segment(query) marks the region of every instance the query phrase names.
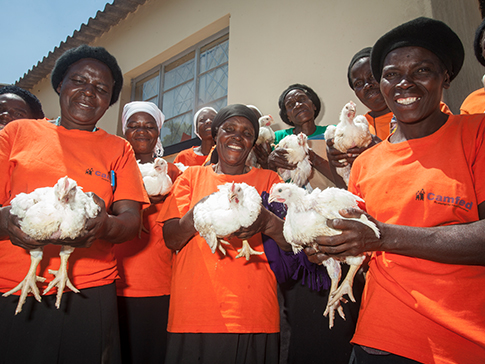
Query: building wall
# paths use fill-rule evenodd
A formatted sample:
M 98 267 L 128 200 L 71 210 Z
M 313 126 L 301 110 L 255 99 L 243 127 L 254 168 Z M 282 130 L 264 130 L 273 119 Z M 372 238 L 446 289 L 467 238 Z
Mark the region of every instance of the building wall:
M 131 80 L 209 36 L 229 26 L 229 72 L 228 103 L 241 103 L 257 105 L 264 113 L 270 113 L 279 121 L 275 129 L 286 127 L 279 119 L 277 101 L 281 92 L 291 83 L 303 83 L 313 88 L 319 95 L 322 101 L 322 111 L 316 122 L 322 125 L 337 123 L 340 109 L 350 100 L 358 101 L 348 85 L 346 76 L 348 63 L 355 52 L 367 46 L 372 46 L 378 37 L 395 26 L 418 16 L 428 16 L 446 21 L 463 39 L 467 50 L 466 63 L 462 72 L 452 86 L 452 90 L 445 95 L 445 100 L 455 113 L 466 95 L 480 86 L 479 81 L 483 71 L 474 58 L 469 42 L 481 20 L 477 0 L 409 0 L 405 1 L 397 0 L 304 0 L 297 2 L 286 0 L 150 0 L 93 43 L 104 47 L 117 57 L 125 77 L 125 84 L 119 102 L 112 106 L 98 125 L 112 133 L 120 133 L 119 121 L 122 107 L 131 98 Z M 58 99 L 47 79 L 39 83 L 33 90 L 41 99 L 49 117 L 58 116 Z M 366 113 L 366 108 L 358 103 L 358 113 Z

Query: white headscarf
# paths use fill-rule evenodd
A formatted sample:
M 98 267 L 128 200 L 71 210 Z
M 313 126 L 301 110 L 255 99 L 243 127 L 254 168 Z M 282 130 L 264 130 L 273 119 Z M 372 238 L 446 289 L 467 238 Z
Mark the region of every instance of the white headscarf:
M 206 110 L 210 110 L 217 114 L 217 112 L 214 108 L 210 107 L 204 107 L 199 110 L 198 110 L 194 116 L 194 122 L 193 120 L 194 128 L 194 134 L 195 134 L 201 139 L 199 134 L 198 131 L 197 121 L 198 117 L 202 111 Z
M 155 120 L 159 130 L 159 136 L 157 139 L 157 143 L 155 147 L 154 152 L 157 157 L 163 157 L 164 150 L 160 138 L 161 129 L 163 125 L 165 118 L 164 114 L 161 111 L 154 103 L 145 101 L 134 101 L 129 103 L 125 104 L 122 115 L 122 130 L 124 135 L 126 132 L 126 126 L 129 118 L 134 114 L 140 112 L 144 112 L 152 116 Z

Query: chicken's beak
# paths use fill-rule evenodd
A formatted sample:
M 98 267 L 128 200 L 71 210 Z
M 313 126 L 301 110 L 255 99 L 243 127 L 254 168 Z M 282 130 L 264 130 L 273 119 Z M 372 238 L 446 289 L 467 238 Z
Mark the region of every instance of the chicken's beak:
M 235 192 L 235 183 L 233 182 L 231 186 L 230 192 L 229 199 L 232 203 L 233 200 L 235 200 L 237 204 L 239 201 L 237 197 L 237 194 Z
M 270 195 L 268 199 L 268 203 L 271 203 L 276 201 L 276 197 L 271 194 Z

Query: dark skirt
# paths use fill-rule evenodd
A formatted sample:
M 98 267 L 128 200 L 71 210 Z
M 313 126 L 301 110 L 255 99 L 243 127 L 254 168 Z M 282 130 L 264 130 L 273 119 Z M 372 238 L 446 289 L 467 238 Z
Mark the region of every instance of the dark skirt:
M 168 314 L 170 295 L 154 297 L 118 297 L 118 306 L 122 360 L 123 364 L 163 364 L 165 359 L 167 342 L 167 329 Z
M 278 364 L 279 360 L 279 333 L 270 334 L 258 333 L 259 334 L 207 333 L 168 333 L 168 341 L 167 354 L 165 364 L 194 364 L 198 363 L 205 364 Z
M 309 287 L 301 285 L 301 273 L 298 281 L 287 282 L 279 286 L 284 299 L 284 310 L 282 318 L 286 316 L 289 326 L 289 333 L 283 331 L 285 326 L 282 322 L 282 337 L 289 337 L 289 342 L 281 344 L 288 347 L 288 364 L 328 364 L 348 364 L 352 350 L 350 341 L 354 334 L 360 306 L 361 297 L 364 285 L 364 278 L 361 272 L 356 274 L 353 286 L 353 291 L 356 303 L 350 301 L 342 305 L 347 320 L 342 319 L 336 311 L 334 325 L 330 330 L 328 317 L 323 316 L 328 299 L 328 290 L 318 291 L 312 291 Z M 346 276 L 349 266 L 342 263 L 342 277 Z
M 42 296 L 42 302 L 37 302 L 34 297 L 28 296 L 21 313 L 14 315 L 19 296 L 0 297 L 0 363 L 36 364 L 41 363 L 67 363 L 71 364 L 82 363 L 107 363 L 114 364 L 121 363 L 115 283 L 105 286 L 83 289 L 78 293 L 64 292 L 60 309 L 55 308 L 56 295 Z

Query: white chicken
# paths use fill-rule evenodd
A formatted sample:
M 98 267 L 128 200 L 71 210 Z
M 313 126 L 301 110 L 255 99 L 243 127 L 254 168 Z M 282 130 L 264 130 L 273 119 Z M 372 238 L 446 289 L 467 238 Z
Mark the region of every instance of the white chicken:
M 11 200 L 11 214 L 18 216 L 20 229 L 34 239 L 40 241 L 47 239 L 74 239 L 82 234 L 87 219 L 96 217 L 100 209 L 91 196 L 84 193 L 75 181 L 66 176 L 59 179 L 54 187 L 38 188 L 29 194 L 21 193 Z M 41 299 L 36 282 L 44 282 L 45 278 L 36 276 L 36 268 L 42 259 L 43 251 L 41 247 L 30 251 L 31 259 L 31 264 L 25 279 L 14 288 L 2 295 L 5 297 L 21 289 L 21 293 L 16 310 L 16 315 L 20 312 L 28 294 L 31 292 L 40 303 Z M 66 285 L 74 292 L 79 292 L 69 280 L 67 272 L 67 261 L 74 248 L 62 245 L 60 253 L 61 262 L 59 270 L 49 270 L 49 273 L 55 276 L 43 293 L 44 295 L 54 287 L 58 288 L 55 307 L 59 308 L 63 292 Z
M 339 213 L 341 209 L 358 207 L 357 203 L 364 200 L 346 190 L 335 188 L 328 188 L 322 191 L 317 188 L 311 193 L 291 183 L 274 184 L 270 192 L 269 202 L 278 202 L 286 204 L 288 208 L 283 230 L 285 238 L 292 246 L 295 254 L 305 246 L 312 246 L 316 237 L 336 235 L 342 232 L 328 227 L 326 223 L 328 219 L 343 218 Z M 349 271 L 339 288 L 338 286 L 341 276 L 340 262 L 330 258 L 323 262 L 331 280 L 329 299 L 324 315 L 329 315 L 329 328 L 333 327 L 336 309 L 342 318 L 346 319 L 339 302 L 346 293 L 353 302 L 356 302 L 352 292 L 352 284 L 356 273 L 365 259 L 365 254 L 357 257 L 347 257 L 344 262 L 350 265 Z M 367 219 L 366 215 L 361 215 L 359 219 L 354 218 L 348 219 L 358 221 L 370 227 L 375 233 L 378 238 L 381 234 L 375 224 Z
M 177 163 L 174 163 L 181 172 L 184 172 L 188 167 L 189 166 L 185 166 L 183 163 L 179 162 L 175 162 Z
M 312 172 L 312 168 L 308 154 L 309 148 L 307 140 L 307 136 L 303 133 L 299 133 L 298 135 L 288 135 L 279 142 L 276 148 L 284 149 L 287 152 L 286 157 L 288 162 L 292 164 L 296 164 L 296 168 L 292 170 L 289 170 L 278 168 L 278 172 L 282 179 L 286 181 L 289 180 L 300 187 L 304 186 L 307 182 Z
M 255 143 L 256 145 L 260 145 L 267 142 L 271 145 L 275 139 L 275 134 L 271 126 L 274 122 L 273 116 L 269 115 L 264 115 L 258 119 L 259 125 L 259 132 L 258 137 Z M 247 165 L 256 167 L 260 167 L 257 161 L 256 155 L 252 148 L 247 158 Z
M 345 105 L 340 114 L 339 123 L 335 126 L 331 125 L 327 127 L 324 135 L 326 140 L 334 139 L 334 147 L 342 153 L 347 153 L 348 150 L 355 147 L 366 147 L 371 143 L 372 139 L 367 120 L 363 115 L 356 115 L 356 104 L 351 101 Z M 336 168 L 337 173 L 342 177 L 347 185 L 349 181 L 351 166 L 349 165 L 341 168 Z
M 153 163 L 140 163 L 140 161 L 137 161 L 143 180 L 146 191 L 149 196 L 165 195 L 169 192 L 172 186 L 172 181 L 168 173 L 168 163 L 162 158 L 156 158 Z
M 247 227 L 253 224 L 259 215 L 261 208 L 261 198 L 255 188 L 244 183 L 235 183 L 233 182 L 218 186 L 219 191 L 212 194 L 205 200 L 197 204 L 194 208 L 193 214 L 194 218 L 194 226 L 201 236 L 205 239 L 213 254 L 218 247 L 225 256 L 226 252 L 220 243 L 229 244 L 228 242 L 222 239 L 237 231 L 242 227 Z M 251 248 L 247 240 L 243 240 L 242 244 L 242 248 L 237 250 L 239 254 L 235 258 L 245 257 L 248 261 L 251 255 L 262 255 L 263 251 L 257 251 Z

